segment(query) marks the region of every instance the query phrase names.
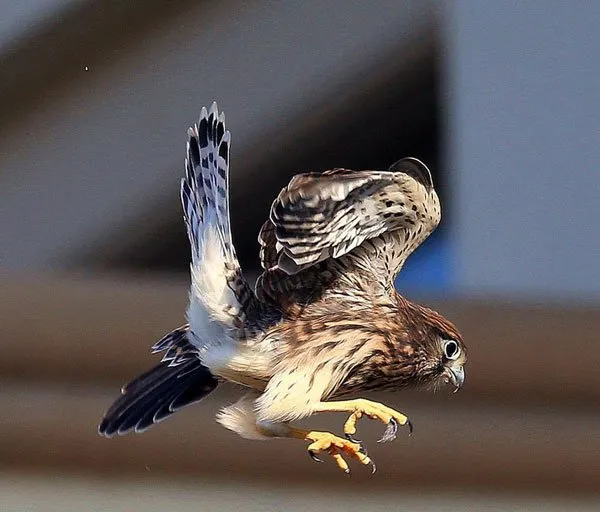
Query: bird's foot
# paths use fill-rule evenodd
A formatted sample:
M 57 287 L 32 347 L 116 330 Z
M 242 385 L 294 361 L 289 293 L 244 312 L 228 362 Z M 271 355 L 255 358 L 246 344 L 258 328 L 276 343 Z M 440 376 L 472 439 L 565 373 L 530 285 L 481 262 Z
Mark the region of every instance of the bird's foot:
M 304 439 L 310 442 L 307 450 L 312 459 L 318 462 L 323 462 L 317 455 L 324 452 L 328 454 L 332 457 L 339 468 L 347 474 L 350 474 L 350 469 L 343 455 L 349 456 L 364 465 L 371 465 L 373 474 L 376 470 L 376 466 L 366 453 L 362 445 L 337 436 L 329 432 L 310 431 L 304 433 Z
M 354 442 L 359 442 L 353 437 L 356 432 L 356 425 L 359 419 L 363 416 L 380 421 L 387 425 L 382 438 L 377 442 L 388 442 L 395 439 L 399 425 L 407 425 L 409 430 L 409 435 L 412 434 L 413 427 L 407 416 L 382 404 L 363 399 L 358 399 L 349 401 L 352 405 L 354 409 L 344 425 L 344 432 L 347 439 Z

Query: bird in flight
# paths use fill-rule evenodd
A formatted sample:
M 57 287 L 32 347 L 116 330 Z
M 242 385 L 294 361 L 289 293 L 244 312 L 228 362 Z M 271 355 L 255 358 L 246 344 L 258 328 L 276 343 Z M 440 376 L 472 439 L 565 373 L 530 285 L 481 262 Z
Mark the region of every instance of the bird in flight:
M 361 442 L 354 438 L 359 419 L 366 417 L 386 424 L 381 442 L 393 441 L 400 425 L 413 429 L 407 415 L 382 404 L 353 396 L 368 390 L 398 389 L 413 386 L 437 387 L 450 381 L 457 391 L 463 383 L 466 348 L 455 325 L 436 312 L 407 300 L 394 289 L 394 280 L 408 257 L 438 225 L 442 214 L 429 169 L 416 158 L 403 158 L 385 171 L 337 169 L 296 175 L 276 198 L 259 233 L 261 272 L 253 290 L 243 276 L 232 241 L 229 208 L 229 158 L 231 137 L 214 102 L 209 112 L 203 107 L 198 124 L 188 130 L 187 155 L 180 192 L 191 252 L 191 286 L 186 323 L 155 343 L 152 351 L 164 353 L 160 363 L 122 388 L 121 394 L 103 417 L 98 431 L 107 437 L 132 431 L 141 432 L 185 406 L 202 399 L 227 380 L 245 387 L 248 392 L 236 403 L 222 408 L 216 419 L 225 427 L 248 439 L 295 438 L 308 442 L 307 453 L 317 461 L 322 453 L 331 456 L 339 468 L 349 474 L 348 458 L 376 468 Z M 347 412 L 342 437 L 329 432 L 300 429 L 293 424 L 321 412 Z

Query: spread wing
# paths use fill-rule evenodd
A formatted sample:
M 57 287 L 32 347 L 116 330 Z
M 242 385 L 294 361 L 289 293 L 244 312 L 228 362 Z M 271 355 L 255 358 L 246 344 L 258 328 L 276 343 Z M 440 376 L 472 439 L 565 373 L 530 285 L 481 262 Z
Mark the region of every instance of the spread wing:
M 257 292 L 276 300 L 301 285 L 314 286 L 326 270 L 328 260 L 345 257 L 346 267 L 356 265 L 373 273 L 375 278 L 390 289 L 406 259 L 438 225 L 441 215 L 439 200 L 434 189 L 430 172 L 422 162 L 413 158 L 405 158 L 392 165 L 388 171 L 355 171 L 344 169 L 334 169 L 320 174 L 312 173 L 297 175 L 280 193 L 271 208 L 269 220 L 264 224 L 259 235 L 261 247 L 261 262 L 265 271 L 257 283 Z
M 229 199 L 229 153 L 231 138 L 225 127 L 224 114 L 219 112 L 214 102 L 209 112 L 203 106 L 199 122 L 188 130 L 187 157 L 185 163 L 185 175 L 181 183 L 181 198 L 192 256 L 191 271 L 192 282 L 188 312 L 188 319 L 193 336 L 189 336 L 190 341 L 202 348 L 205 343 L 242 336 L 251 325 L 257 309 L 257 302 L 253 292 L 243 277 L 232 240 L 230 224 Z

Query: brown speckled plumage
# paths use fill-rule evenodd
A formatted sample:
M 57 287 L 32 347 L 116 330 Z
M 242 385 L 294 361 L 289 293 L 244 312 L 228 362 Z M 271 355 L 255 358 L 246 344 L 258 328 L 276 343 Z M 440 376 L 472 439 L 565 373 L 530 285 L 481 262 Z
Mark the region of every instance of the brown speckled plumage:
M 393 425 L 409 423 L 407 417 L 385 406 L 362 400 L 335 401 L 366 390 L 393 389 L 452 381 L 457 388 L 463 383 L 466 351 L 458 330 L 438 313 L 404 299 L 394 288 L 394 281 L 406 259 L 438 225 L 442 213 L 428 168 L 413 157 L 400 160 L 386 171 L 337 169 L 295 176 L 277 197 L 259 234 L 262 273 L 253 291 L 243 278 L 230 236 L 228 193 L 229 133 L 225 130 L 224 119 L 214 104 L 209 113 L 204 108 L 199 123 L 189 130 L 188 155 L 181 196 L 192 252 L 192 285 L 187 325 L 173 332 L 155 345 L 155 351 L 166 351 L 162 362 L 125 390 L 106 415 L 99 430 L 107 436 L 132 430 L 142 431 L 169 414 L 209 393 L 220 381 L 227 380 L 246 386 L 250 392 L 237 403 L 222 410 L 218 418 L 223 425 L 248 438 L 299 437 L 310 441 L 309 452 L 328 451 L 343 470 L 349 469 L 340 456 L 340 449 L 365 464 L 371 462 L 354 444 L 328 433 L 301 431 L 289 425 L 291 421 L 324 411 L 346 411 L 351 414 L 343 429 L 349 440 L 361 415 Z M 393 439 L 394 429 L 383 437 Z

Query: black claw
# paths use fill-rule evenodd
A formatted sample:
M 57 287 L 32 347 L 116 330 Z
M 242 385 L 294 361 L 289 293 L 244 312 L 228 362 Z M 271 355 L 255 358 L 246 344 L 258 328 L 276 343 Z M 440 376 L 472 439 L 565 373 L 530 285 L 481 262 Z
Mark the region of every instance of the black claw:
M 366 447 L 362 441 L 353 437 L 351 434 L 345 434 L 346 439 L 353 443 L 354 443 L 359 445 L 359 452 L 368 455 L 368 453 Z
M 372 461 L 371 460 L 372 467 L 372 471 L 371 473 L 372 475 L 376 473 L 377 468 L 374 462 Z
M 413 426 L 412 422 L 408 419 L 406 424 L 408 428 L 409 432 L 408 435 L 411 436 L 413 432 Z
M 398 424 L 396 420 L 392 418 L 387 425 L 383 435 L 379 440 L 378 443 L 384 443 L 393 441 L 396 437 L 397 432 L 398 428 Z
M 318 457 L 316 455 L 313 450 L 308 450 L 308 453 L 312 460 L 316 462 L 322 463 L 323 461 Z
M 347 434 L 346 432 L 345 437 L 346 439 L 353 443 L 361 445 L 362 448 L 362 441 L 354 438 L 352 435 L 353 434 Z

